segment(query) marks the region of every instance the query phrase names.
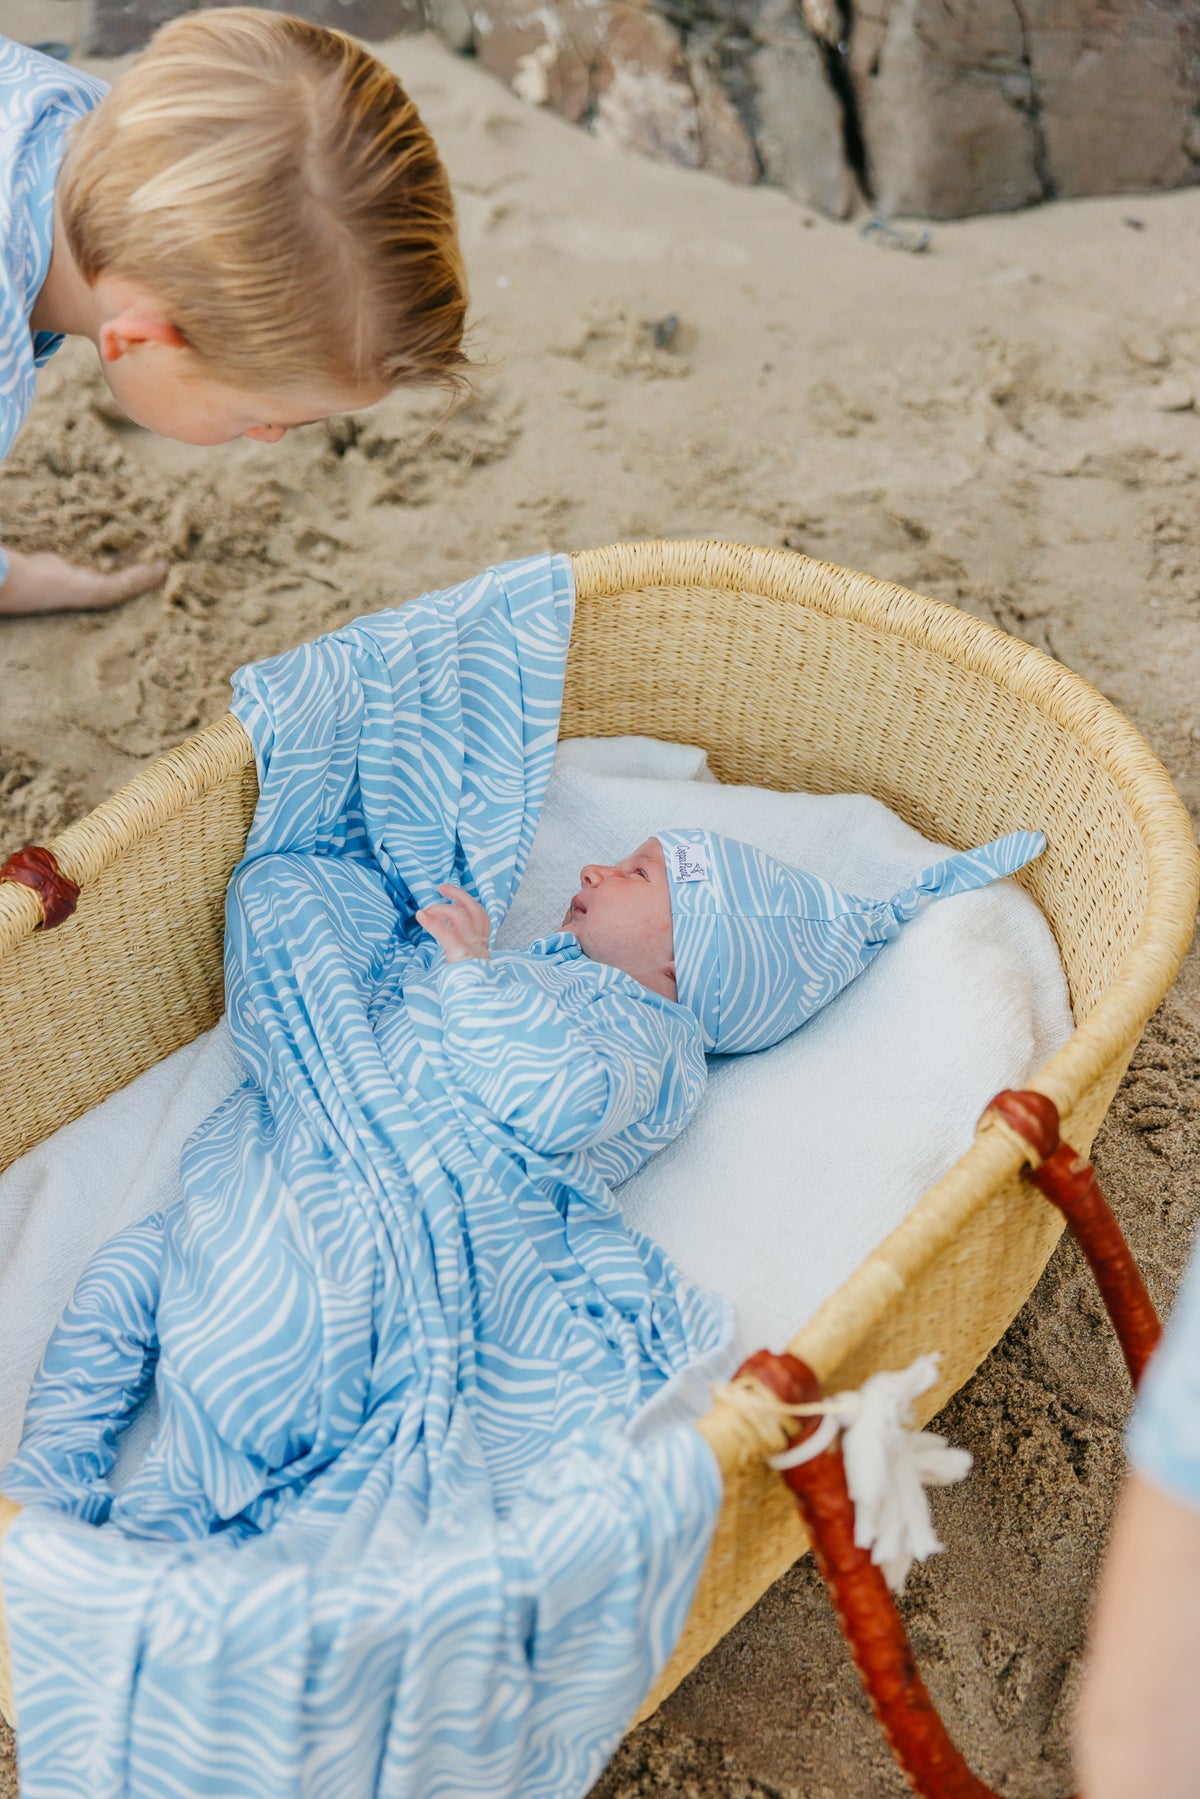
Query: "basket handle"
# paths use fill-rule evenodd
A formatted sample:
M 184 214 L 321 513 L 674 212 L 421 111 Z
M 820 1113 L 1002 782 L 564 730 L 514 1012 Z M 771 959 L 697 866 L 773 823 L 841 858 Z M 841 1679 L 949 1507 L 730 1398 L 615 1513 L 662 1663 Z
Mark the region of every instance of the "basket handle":
M 997 1799 L 996 1795 L 973 1774 L 952 1741 L 917 1670 L 907 1634 L 882 1571 L 855 1542 L 855 1518 L 839 1442 L 781 1474 L 793 1493 L 812 1539 L 814 1553 L 877 1718 L 904 1773 L 921 1799 Z M 984 1115 L 985 1124 L 1012 1132 L 1021 1142 L 1031 1165 L 1030 1178 L 1064 1215 L 1092 1270 L 1118 1336 L 1135 1389 L 1162 1331 L 1136 1263 L 1086 1159 L 1060 1141 L 1058 1109 L 1041 1093 L 1005 1091 L 996 1097 Z M 824 1397 L 815 1373 L 797 1357 L 762 1351 L 748 1359 L 738 1373 L 757 1378 L 788 1406 L 811 1405 Z M 801 1443 L 818 1429 L 819 1419 L 795 1419 L 792 1442 Z

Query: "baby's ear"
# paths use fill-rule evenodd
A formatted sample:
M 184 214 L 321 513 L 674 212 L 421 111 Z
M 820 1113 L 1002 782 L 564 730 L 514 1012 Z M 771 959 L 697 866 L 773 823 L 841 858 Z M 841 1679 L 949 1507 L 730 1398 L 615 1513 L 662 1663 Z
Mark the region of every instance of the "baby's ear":
M 104 361 L 113 362 L 142 345 L 151 343 L 173 348 L 183 347 L 185 341 L 181 332 L 163 314 L 143 305 L 134 305 L 101 324 L 99 339 L 100 352 Z

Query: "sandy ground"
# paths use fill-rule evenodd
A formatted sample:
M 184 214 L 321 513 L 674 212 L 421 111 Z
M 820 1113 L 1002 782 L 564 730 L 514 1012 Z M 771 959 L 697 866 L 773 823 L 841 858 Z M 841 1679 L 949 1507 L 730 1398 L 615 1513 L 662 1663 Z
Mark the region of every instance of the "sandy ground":
M 1087 675 L 1140 725 L 1195 811 L 1200 790 L 1200 415 L 1162 407 L 1200 387 L 1200 194 L 1079 203 L 937 229 L 929 255 L 888 254 L 766 190 L 734 190 L 700 175 L 625 159 L 518 101 L 432 43 L 406 41 L 392 52 L 444 149 L 456 184 L 475 299 L 478 400 L 446 421 L 428 399 L 397 399 L 360 418 L 299 431 L 281 445 L 199 451 L 147 438 L 107 402 L 89 351 L 59 356 L 0 482 L 5 539 L 101 560 L 166 550 L 176 563 L 166 588 L 112 613 L 0 625 L 0 841 L 41 840 L 224 705 L 229 671 L 341 620 L 520 553 L 654 535 L 711 536 L 797 548 L 909 584 L 999 623 Z M 1120 1366 L 1079 1261 L 1064 1247 L 1009 1335 L 943 1417 L 942 1428 L 977 1454 L 976 1474 L 937 1507 L 949 1551 L 916 1577 L 904 1608 L 929 1681 L 980 1774 L 1005 1793 L 1052 1799 L 1071 1792 L 1066 1731 L 1086 1614 L 1116 1484 L 1127 1395 Z M 803 1563 L 781 1582 L 616 1757 L 596 1794 L 878 1799 L 907 1790 L 888 1762 L 812 1568 Z M 1194 956 L 1147 1035 L 1096 1150 L 1101 1172 L 1159 1300 L 1168 1300 L 1187 1249 L 1200 1170 L 1200 962 Z M 11 1739 L 0 1736 L 0 1797 L 12 1791 Z

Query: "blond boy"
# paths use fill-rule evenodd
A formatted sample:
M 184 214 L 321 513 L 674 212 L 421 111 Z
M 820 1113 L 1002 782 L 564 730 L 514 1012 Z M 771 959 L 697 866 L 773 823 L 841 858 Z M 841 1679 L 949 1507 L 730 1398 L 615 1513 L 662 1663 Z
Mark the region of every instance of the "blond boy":
M 465 287 L 448 181 L 435 146 L 398 80 L 354 40 L 285 15 L 233 7 L 191 14 L 166 26 L 109 91 L 91 77 L 0 39 L 0 456 L 6 454 L 33 400 L 35 372 L 70 334 L 92 339 L 112 395 L 135 422 L 185 443 L 218 444 L 243 436 L 275 443 L 293 426 L 371 405 L 397 386 L 455 382 L 461 372 Z M 111 605 L 162 580 L 161 562 L 104 575 L 72 567 L 56 554 L 0 551 L 0 614 Z

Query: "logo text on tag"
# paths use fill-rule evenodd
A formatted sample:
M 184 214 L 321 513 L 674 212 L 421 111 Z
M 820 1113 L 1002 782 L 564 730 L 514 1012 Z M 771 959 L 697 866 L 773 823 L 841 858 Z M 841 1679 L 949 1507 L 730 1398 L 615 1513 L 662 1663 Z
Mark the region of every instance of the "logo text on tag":
M 670 865 L 673 878 L 677 882 L 707 881 L 710 877 L 704 845 L 697 843 L 676 843 L 671 846 Z

